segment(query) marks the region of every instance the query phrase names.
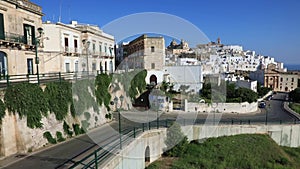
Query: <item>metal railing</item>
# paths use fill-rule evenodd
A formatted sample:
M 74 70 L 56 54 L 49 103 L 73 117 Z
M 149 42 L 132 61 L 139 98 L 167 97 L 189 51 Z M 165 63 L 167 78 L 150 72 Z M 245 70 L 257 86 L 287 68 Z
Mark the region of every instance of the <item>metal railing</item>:
M 5 75 L 1 74 L 0 77 L 0 89 L 8 87 L 8 86 L 26 82 L 28 83 L 32 83 L 43 84 L 51 82 L 66 80 L 67 81 L 71 81 L 81 79 L 86 79 L 89 77 L 95 77 L 96 75 L 101 73 L 100 71 L 94 71 L 89 73 L 85 72 L 61 72 L 47 73 L 43 73 L 39 74 L 39 78 L 38 79 L 37 74 L 29 74 L 9 75 Z M 107 72 L 103 72 L 102 73 L 104 73 L 106 73 Z
M 116 139 L 108 145 L 98 148 L 94 152 L 89 154 L 83 158 L 78 161 L 71 159 L 67 161 L 74 163 L 68 168 L 72 169 L 77 168 L 82 168 L 86 169 L 89 168 L 93 168 L 97 169 L 103 162 L 121 151 L 120 148 L 120 143 L 118 139 L 119 136 L 116 135 Z M 154 129 L 167 128 L 171 126 L 176 119 L 167 119 L 161 120 L 157 119 L 150 122 L 132 126 L 128 126 L 119 134 L 122 134 L 122 140 L 121 144 L 127 145 L 131 143 L 133 139 L 134 139 L 140 135 L 144 132 Z M 250 120 L 228 119 L 222 119 L 217 125 L 257 125 L 265 125 L 265 121 L 263 119 L 259 120 Z M 206 119 L 180 119 L 175 121 L 183 126 L 206 124 L 210 125 L 214 125 L 213 120 L 207 122 Z M 299 124 L 300 121 L 296 120 L 292 121 L 285 121 L 279 120 L 281 121 L 268 121 L 268 125 L 273 124 L 271 125 L 292 124 Z
M 26 41 L 25 36 L 23 35 L 16 34 L 7 32 L 5 32 L 4 37 L 0 38 L 2 39 L 9 42 L 16 43 L 24 43 L 25 45 Z

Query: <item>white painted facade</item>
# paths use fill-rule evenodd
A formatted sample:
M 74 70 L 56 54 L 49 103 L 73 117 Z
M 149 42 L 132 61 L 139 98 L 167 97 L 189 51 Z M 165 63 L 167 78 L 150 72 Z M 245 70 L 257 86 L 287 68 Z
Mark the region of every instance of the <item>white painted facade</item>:
M 103 72 L 112 73 L 115 69 L 114 36 L 105 33 L 97 26 L 93 26 L 89 25 L 79 24 L 73 20 L 71 24 L 55 23 L 47 22 L 43 23 L 44 33 L 44 37 L 48 37 L 46 38 L 49 39 L 44 41 L 44 61 L 45 66 L 49 72 L 84 72 L 88 70 L 89 72 L 98 73 Z

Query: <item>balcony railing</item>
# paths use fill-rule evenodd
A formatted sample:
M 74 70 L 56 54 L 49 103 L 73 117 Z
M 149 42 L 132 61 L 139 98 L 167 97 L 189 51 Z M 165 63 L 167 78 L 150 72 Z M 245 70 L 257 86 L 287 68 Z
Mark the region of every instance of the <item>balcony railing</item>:
M 25 36 L 23 35 L 16 34 L 7 32 L 6 31 L 4 37 L 0 38 L 3 40 L 13 43 L 24 43 L 25 45 L 26 41 Z

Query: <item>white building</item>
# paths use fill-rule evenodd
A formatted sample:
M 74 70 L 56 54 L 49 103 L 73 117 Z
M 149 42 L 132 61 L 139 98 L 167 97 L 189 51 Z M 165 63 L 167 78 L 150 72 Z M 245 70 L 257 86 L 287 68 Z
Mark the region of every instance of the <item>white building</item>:
M 245 88 L 250 89 L 255 92 L 257 92 L 257 81 L 243 80 L 237 80 L 235 84 L 236 84 L 237 87 L 241 87 Z
M 73 20 L 71 24 L 55 23 L 47 22 L 42 24 L 45 32 L 44 36 L 50 39 L 44 41 L 44 61 L 47 68 L 49 72 L 83 72 L 87 71 L 95 73 L 106 72 L 111 73 L 115 70 L 114 38 L 113 36 L 105 33 L 97 26 L 93 26 L 84 24 L 79 24 Z
M 179 91 L 181 86 L 188 86 L 188 88 L 186 92 L 198 93 L 202 88 L 203 78 L 202 70 L 200 65 L 193 65 L 195 66 L 190 65 L 188 66 L 166 66 L 164 69 L 164 74 L 168 76 L 166 76 L 167 80 L 166 81 L 171 83 L 174 84 L 174 90 Z

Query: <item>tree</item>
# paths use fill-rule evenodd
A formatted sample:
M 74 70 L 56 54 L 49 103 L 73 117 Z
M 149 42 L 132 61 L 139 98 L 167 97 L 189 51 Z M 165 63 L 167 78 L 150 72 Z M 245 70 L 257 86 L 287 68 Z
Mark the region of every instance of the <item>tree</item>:
M 242 102 L 247 102 L 249 103 L 256 102 L 258 97 L 257 93 L 251 90 L 252 89 L 242 88 L 238 88 L 236 92 L 239 97 L 240 97 Z
M 289 93 L 289 95 L 290 99 L 294 102 L 300 103 L 300 88 L 299 87 Z
M 167 150 L 166 154 L 169 156 L 174 157 L 178 157 L 183 155 L 186 151 L 186 150 L 188 143 L 187 138 L 182 132 L 181 128 L 179 124 L 175 122 L 171 127 L 167 129 L 167 138 L 165 141 L 166 147 L 167 145 Z

